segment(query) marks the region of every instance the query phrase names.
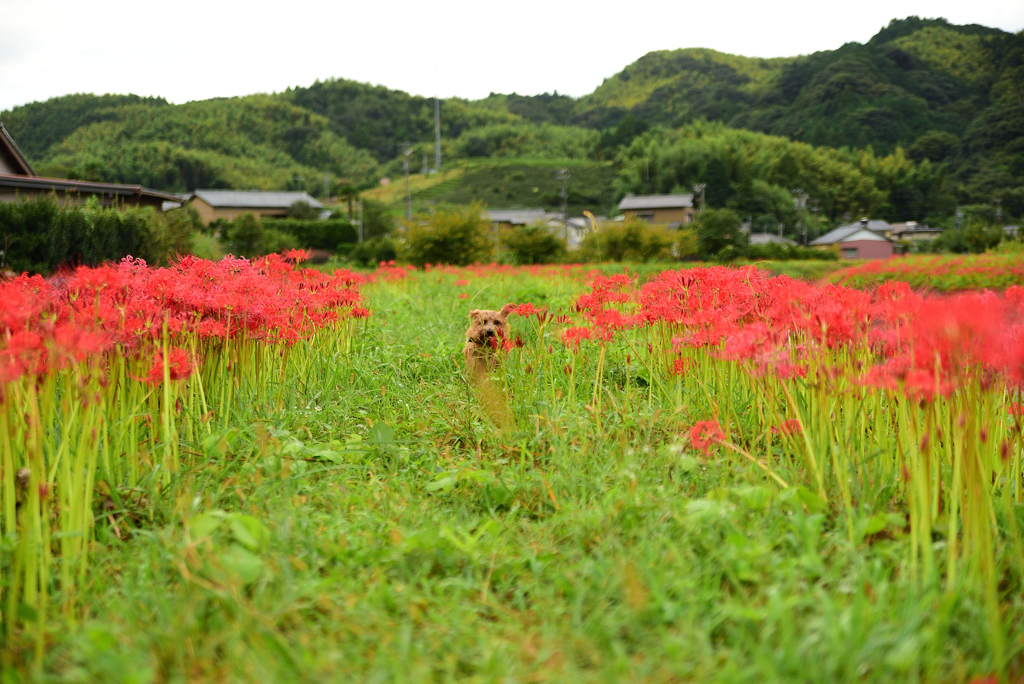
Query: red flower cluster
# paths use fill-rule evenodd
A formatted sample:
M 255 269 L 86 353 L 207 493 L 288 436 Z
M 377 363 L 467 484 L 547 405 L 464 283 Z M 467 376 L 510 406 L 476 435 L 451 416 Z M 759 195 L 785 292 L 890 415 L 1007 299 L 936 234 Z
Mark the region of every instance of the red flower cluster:
M 709 420 L 696 423 L 690 430 L 691 445 L 693 449 L 702 451 L 706 457 L 710 454 L 710 447 L 725 440 L 725 435 L 718 422 Z
M 982 254 L 980 255 L 937 256 L 916 256 L 912 258 L 894 258 L 883 260 L 873 260 L 837 271 L 829 276 L 830 280 L 847 286 L 862 287 L 892 281 L 905 282 L 916 288 L 945 291 L 958 291 L 984 289 L 1003 289 L 1010 286 L 1024 284 L 1024 260 L 1013 254 Z
M 215 263 L 188 256 L 169 268 L 150 268 L 143 261 L 131 259 L 94 268 L 81 268 L 50 282 L 38 276 L 22 275 L 0 285 L 0 380 L 9 381 L 27 374 L 38 375 L 117 347 L 131 354 L 143 354 L 165 335 L 193 334 L 200 340 L 254 339 L 270 343 L 290 343 L 310 337 L 316 330 L 348 317 L 366 317 L 370 313 L 360 306 L 359 286 L 366 278 L 342 269 L 330 275 L 311 269 L 295 269 L 292 262 L 305 258 L 305 253 L 296 250 L 283 256 L 274 255 L 251 261 L 229 257 Z M 184 377 L 191 372 L 192 362 L 175 351 L 169 355 L 173 375 Z M 163 359 L 158 364 L 163 378 Z
M 617 331 L 631 327 L 668 326 L 674 353 L 683 347 L 712 349 L 720 358 L 752 362 L 758 372 L 772 371 L 784 379 L 807 375 L 806 363 L 824 349 L 849 349 L 871 358 L 861 380 L 869 385 L 902 390 L 921 399 L 948 392 L 972 376 L 989 383 L 996 375 L 1015 385 L 1024 385 L 1024 288 L 1010 287 L 1002 297 L 989 291 L 928 298 L 913 292 L 906 283 L 888 283 L 870 293 L 835 285 L 817 286 L 783 276 L 773 277 L 749 265 L 739 269 L 716 267 L 663 272 L 631 294 L 629 276 L 595 277 L 589 292 L 577 298 L 576 309 L 589 321 L 589 327 L 568 328 L 561 334 L 565 344 L 576 347 L 582 339 L 608 339 Z

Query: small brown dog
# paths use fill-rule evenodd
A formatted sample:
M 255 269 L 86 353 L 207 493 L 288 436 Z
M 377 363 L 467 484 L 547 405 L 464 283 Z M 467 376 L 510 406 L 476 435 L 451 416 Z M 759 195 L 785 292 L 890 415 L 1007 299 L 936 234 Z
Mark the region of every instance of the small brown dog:
M 467 343 L 464 348 L 468 378 L 479 379 L 497 366 L 497 347 L 507 335 L 508 329 L 507 315 L 515 308 L 512 304 L 507 304 L 500 311 L 484 310 L 473 310 L 469 311 L 470 325 L 466 332 Z

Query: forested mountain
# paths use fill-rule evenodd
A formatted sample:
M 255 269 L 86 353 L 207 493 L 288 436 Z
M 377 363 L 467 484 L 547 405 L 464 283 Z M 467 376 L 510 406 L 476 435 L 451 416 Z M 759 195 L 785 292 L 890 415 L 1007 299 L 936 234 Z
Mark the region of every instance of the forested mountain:
M 755 179 L 788 194 L 797 179 L 821 211 L 832 217 L 840 204 L 824 195 L 830 178 L 739 170 L 740 162 L 783 165 L 818 154 L 847 169 L 866 178 L 880 195 L 868 193 L 840 214 L 874 210 L 899 219 L 923 218 L 959 204 L 985 202 L 998 195 L 1009 215 L 1024 214 L 1024 34 L 913 17 L 892 22 L 864 45 L 854 43 L 806 56 L 758 60 L 699 48 L 652 52 L 607 79 L 588 96 L 494 94 L 477 102 L 450 98 L 441 103 L 444 160 L 472 158 L 612 161 L 619 173 L 618 192 L 684 189 L 692 182 L 709 182 L 709 204 L 743 205 Z M 399 143 L 412 142 L 414 170 L 433 149 L 433 99 L 335 78 L 280 93 L 170 105 L 161 99 L 121 95 L 69 95 L 0 112 L 0 117 L 41 173 L 128 182 L 181 191 L 198 187 L 323 188 L 323 176 L 369 185 L 382 175 L 398 173 Z M 736 128 L 769 135 L 746 137 Z M 647 169 L 641 183 L 637 163 Z M 808 145 L 786 148 L 788 140 Z

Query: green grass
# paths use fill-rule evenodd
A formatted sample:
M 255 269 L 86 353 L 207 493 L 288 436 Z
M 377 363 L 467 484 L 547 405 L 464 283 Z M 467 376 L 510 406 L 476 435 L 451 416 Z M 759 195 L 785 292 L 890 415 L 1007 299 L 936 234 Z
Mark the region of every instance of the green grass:
M 325 357 L 285 381 L 285 404 L 279 411 L 238 400 L 230 431 L 153 501 L 139 501 L 123 516 L 137 531 L 120 541 L 102 528 L 84 598 L 85 620 L 53 620 L 42 679 L 77 682 L 259 681 L 476 682 L 583 681 L 866 682 L 963 681 L 990 670 L 982 600 L 970 591 L 943 593 L 918 589 L 905 572 L 908 541 L 896 530 L 853 544 L 835 514 L 767 486 L 763 472 L 740 458 L 699 459 L 683 445 L 682 432 L 709 409 L 700 393 L 664 400 L 622 352 L 608 359 L 604 420 L 596 422 L 584 388 L 576 400 L 562 365 L 595 368 L 592 350 L 575 357 L 553 339 L 547 374 L 513 365 L 506 369 L 508 426 L 500 429 L 463 381 L 460 350 L 467 309 L 520 301 L 566 309 L 581 285 L 569 280 L 487 278 L 456 288 L 453 277 L 434 273 L 366 289 L 373 314 L 349 355 Z M 230 516 L 206 538 L 197 532 L 197 516 L 218 511 L 253 516 L 267 532 L 265 540 Z M 30 634 L 24 634 L 10 655 L 24 668 L 31 657 Z M 25 668 L 4 672 L 3 682 L 22 681 Z M 526 321 L 514 319 L 515 332 L 532 335 Z M 750 397 L 729 397 L 738 407 Z M 239 543 L 259 553 L 239 553 Z

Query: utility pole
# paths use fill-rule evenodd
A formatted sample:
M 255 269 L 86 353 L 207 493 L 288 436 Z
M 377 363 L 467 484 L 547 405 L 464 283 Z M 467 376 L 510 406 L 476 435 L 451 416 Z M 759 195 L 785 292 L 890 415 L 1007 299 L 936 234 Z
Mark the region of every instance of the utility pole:
M 441 169 L 441 139 L 440 116 L 437 71 L 435 67 L 435 167 L 438 174 Z
M 325 198 L 325 202 L 330 201 L 329 182 L 329 175 L 325 173 L 324 176 Z
M 359 243 L 362 243 L 364 239 L 363 216 L 363 205 L 361 196 L 360 195 L 358 205 L 358 239 Z
M 561 196 L 562 200 L 562 207 L 563 223 L 565 231 L 566 241 L 569 237 L 568 211 L 567 206 L 568 200 L 567 185 L 571 175 L 568 169 L 563 167 L 556 174 L 556 179 L 561 180 L 562 182 Z
M 411 200 L 409 178 L 409 157 L 412 152 L 410 143 L 404 142 L 399 145 L 403 150 L 403 167 L 405 175 L 406 207 L 405 217 L 407 222 L 411 222 Z
M 798 219 L 802 225 L 802 244 L 807 245 L 808 232 L 805 209 L 809 194 L 800 188 L 798 188 L 791 191 L 794 197 L 795 204 L 798 212 Z
M 700 194 L 701 201 L 700 212 L 703 212 L 705 208 L 705 197 L 706 183 L 698 183 L 693 186 L 694 192 Z
M 996 205 L 996 211 L 995 213 L 997 226 L 1002 226 L 1001 211 L 1001 206 L 1002 198 L 993 198 L 992 202 Z
M 959 231 L 961 227 L 961 223 L 964 215 L 961 206 L 957 206 L 955 214 L 956 228 Z

